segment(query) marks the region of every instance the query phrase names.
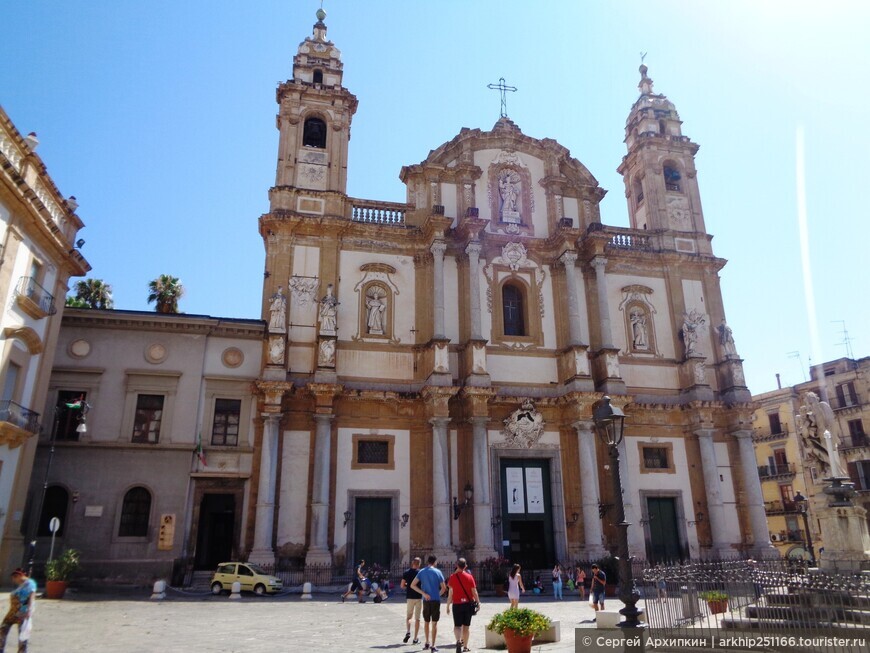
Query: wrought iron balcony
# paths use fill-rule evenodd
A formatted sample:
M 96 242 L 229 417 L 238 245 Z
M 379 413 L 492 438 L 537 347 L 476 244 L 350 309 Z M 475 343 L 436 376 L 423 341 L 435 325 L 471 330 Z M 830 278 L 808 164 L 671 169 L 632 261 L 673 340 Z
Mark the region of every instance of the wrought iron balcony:
M 1 400 L 0 405 L 0 445 L 7 444 L 11 449 L 19 446 L 29 437 L 37 432 L 39 428 L 39 414 L 11 400 Z
M 49 315 L 53 315 L 57 312 L 56 310 L 54 297 L 32 277 L 21 277 L 16 288 L 16 297 L 21 308 L 32 317 L 36 319 Z
M 847 394 L 843 396 L 837 396 L 829 398 L 828 401 L 829 405 L 835 410 L 843 410 L 851 408 L 859 408 L 861 404 L 856 396 Z
M 753 434 L 752 438 L 754 442 L 760 442 L 778 440 L 787 438 L 789 434 L 789 427 L 783 424 L 778 431 L 769 433 L 762 432 Z
M 797 509 L 795 503 L 792 501 L 769 501 L 765 503 L 765 512 L 769 515 L 791 513 L 796 513 Z
M 786 476 L 793 476 L 795 473 L 795 465 L 792 463 L 781 463 L 779 464 L 758 466 L 758 473 L 760 479 L 767 479 Z
M 870 436 L 864 433 L 860 433 L 842 437 L 839 449 L 841 451 L 866 447 L 870 447 Z

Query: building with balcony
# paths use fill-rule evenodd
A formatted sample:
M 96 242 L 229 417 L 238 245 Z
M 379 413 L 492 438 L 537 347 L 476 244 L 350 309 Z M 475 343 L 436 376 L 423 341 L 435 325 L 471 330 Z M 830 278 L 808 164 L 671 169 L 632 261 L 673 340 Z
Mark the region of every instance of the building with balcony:
M 755 412 L 753 438 L 758 466 L 758 473 L 762 486 L 771 540 L 785 556 L 806 556 L 806 538 L 794 538 L 793 534 L 806 532 L 802 517 L 794 500 L 798 493 L 808 499 L 808 523 L 811 540 L 816 552 L 824 547 L 816 512 L 826 507 L 826 500 L 822 492 L 824 475 L 803 443 L 797 424 L 797 416 L 808 392 L 814 392 L 831 405 L 836 419 L 838 433 L 833 434 L 843 463 L 857 492 L 854 502 L 870 512 L 870 398 L 870 356 L 859 359 L 842 358 L 811 367 L 809 381 L 787 388 L 781 388 L 754 396 L 758 406 Z
M 75 212 L 77 205 L 74 197 L 64 197 L 55 185 L 37 151 L 39 142 L 35 134 L 22 135 L 0 107 L 0 293 L 3 309 L 0 319 L 0 480 L 0 575 L 7 578 L 9 569 L 21 565 L 26 536 L 24 518 L 26 495 L 39 430 L 51 427 L 52 419 L 42 413 L 64 302 L 70 278 L 86 274 L 90 267 L 76 246 L 77 235 L 83 224 Z

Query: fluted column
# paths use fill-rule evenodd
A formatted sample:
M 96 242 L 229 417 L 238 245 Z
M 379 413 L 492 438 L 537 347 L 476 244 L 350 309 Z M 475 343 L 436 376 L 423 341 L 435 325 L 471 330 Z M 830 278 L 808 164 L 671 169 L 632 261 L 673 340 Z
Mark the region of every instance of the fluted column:
M 469 262 L 469 289 L 470 311 L 471 340 L 482 340 L 480 295 L 479 284 L 479 257 L 482 247 L 480 241 L 471 241 L 466 247 L 465 252 L 468 256 Z
M 613 348 L 612 332 L 610 319 L 609 302 L 607 294 L 606 278 L 605 271 L 607 259 L 601 256 L 597 256 L 590 262 L 595 269 L 599 316 L 599 322 L 601 334 L 601 348 Z
M 714 552 L 719 556 L 726 555 L 733 551 L 727 538 L 727 527 L 725 517 L 724 505 L 722 499 L 718 468 L 713 440 L 713 429 L 706 428 L 696 430 L 694 434 L 698 437 L 709 516 L 709 522 L 712 535 Z
M 316 427 L 311 514 L 311 532 L 310 543 L 306 558 L 306 564 L 324 564 L 332 562 L 328 544 L 328 529 L 330 498 L 331 440 L 331 422 L 335 415 L 331 414 L 315 414 Z
M 432 298 L 434 310 L 434 339 L 445 339 L 445 313 L 444 290 L 444 256 L 447 246 L 445 242 L 441 241 L 434 241 L 430 248 L 434 260 L 433 273 L 433 298 Z
M 756 554 L 762 556 L 766 554 L 776 553 L 775 547 L 771 544 L 770 540 L 761 484 L 757 471 L 757 465 L 754 448 L 751 437 L 751 431 L 741 430 L 733 433 L 738 442 L 742 471 L 742 479 L 746 494 L 746 501 L 752 535 Z
M 475 559 L 480 560 L 495 555 L 493 538 L 491 494 L 490 490 L 489 451 L 486 425 L 489 418 L 483 417 L 471 417 L 473 442 L 474 506 Z
M 560 260 L 564 266 L 568 291 L 569 341 L 569 345 L 582 345 L 581 318 L 579 308 L 579 284 L 577 283 L 575 263 L 578 258 L 576 252 L 569 250 L 561 255 Z
M 281 418 L 281 414 L 266 413 L 261 415 L 264 421 L 261 449 L 260 468 L 256 510 L 253 548 L 250 553 L 248 559 L 252 562 L 260 564 L 275 564 L 275 558 L 273 543 L 273 529 L 275 504 L 277 469 L 278 431 Z
M 449 417 L 435 417 L 430 420 L 433 426 L 433 447 L 432 456 L 433 474 L 432 483 L 433 493 L 432 497 L 433 505 L 433 548 L 440 557 L 451 550 L 451 530 L 450 526 L 451 514 L 449 495 L 449 468 L 447 426 L 449 422 Z
M 604 555 L 603 534 L 599 506 L 600 500 L 597 455 L 592 421 L 577 421 L 573 425 L 577 432 L 579 441 L 579 462 L 582 502 L 582 510 L 585 540 L 584 541 L 586 558 L 594 559 Z

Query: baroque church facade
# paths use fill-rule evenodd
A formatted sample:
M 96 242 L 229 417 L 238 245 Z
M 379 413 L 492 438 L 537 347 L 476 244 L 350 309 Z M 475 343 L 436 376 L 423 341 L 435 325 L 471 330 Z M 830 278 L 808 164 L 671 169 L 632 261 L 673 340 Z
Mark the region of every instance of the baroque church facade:
M 654 90 L 646 66 L 641 66 L 640 92 L 625 123 L 627 153 L 621 163 L 631 227 L 603 225 L 598 206 L 605 193 L 589 170 L 555 140 L 530 138 L 504 114 L 489 131 L 465 128 L 418 163 L 401 168 L 408 201 L 395 204 L 349 197 L 346 191 L 349 139 L 357 99 L 343 84 L 343 64 L 319 11 L 318 21 L 293 58 L 293 78 L 277 87 L 279 146 L 276 181 L 270 192 L 270 209 L 258 222 L 267 255 L 262 314 L 268 325 L 261 373 L 256 383 L 260 404 L 244 540 L 240 545 L 254 562 L 292 559 L 310 564 L 350 564 L 352 558 L 387 563 L 430 551 L 445 557 L 460 550 L 477 561 L 497 554 L 539 568 L 558 560 L 598 558 L 614 545 L 616 534 L 607 450 L 593 433 L 592 404 L 606 395 L 628 415 L 619 461 L 632 555 L 657 559 L 760 555 L 771 551 L 752 441 L 753 406 L 725 314 L 718 276 L 726 261 L 714 256 L 702 209 L 694 159 L 699 146 L 683 133 L 675 105 Z

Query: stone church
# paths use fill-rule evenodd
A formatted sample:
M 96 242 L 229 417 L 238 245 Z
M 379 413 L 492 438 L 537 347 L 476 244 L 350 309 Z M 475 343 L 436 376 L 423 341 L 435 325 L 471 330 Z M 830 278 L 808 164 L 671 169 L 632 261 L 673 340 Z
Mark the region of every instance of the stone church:
M 771 548 L 752 440 L 753 405 L 723 305 L 718 274 L 726 261 L 714 256 L 703 215 L 694 158 L 698 148 L 683 132 L 674 104 L 654 90 L 646 66 L 640 66 L 640 94 L 629 110 L 621 165 L 631 228 L 604 226 L 598 207 L 605 193 L 589 170 L 555 140 L 529 138 L 504 113 L 490 130 L 466 129 L 399 173 L 407 189 L 406 203 L 392 203 L 347 196 L 349 134 L 358 99 L 345 87 L 341 59 L 321 14 L 294 58 L 292 79 L 277 88 L 278 161 L 269 212 L 258 219 L 266 256 L 261 321 L 133 311 L 69 309 L 63 315 L 43 410 L 44 419 L 22 520 L 15 526 L 16 562 L 26 541 L 36 541 L 36 560 L 49 557 L 51 517 L 60 519 L 59 546 L 81 549 L 86 574 L 115 578 L 167 577 L 182 568 L 208 570 L 229 559 L 341 566 L 360 558 L 386 565 L 432 551 L 446 559 L 460 552 L 477 561 L 500 554 L 529 568 L 598 557 L 615 548 L 617 514 L 608 449 L 594 432 L 592 405 L 606 395 L 628 415 L 619 468 L 632 555 L 653 560 L 768 554 Z
M 453 139 L 434 148 L 424 160 L 400 169 L 408 200 L 395 203 L 349 197 L 346 191 L 351 124 L 359 101 L 344 84 L 340 51 L 328 38 L 323 12 L 319 18 L 293 59 L 293 77 L 277 87 L 278 161 L 269 212 L 258 219 L 267 257 L 262 310 L 267 327 L 254 432 L 254 456 L 239 549 L 261 563 L 290 558 L 308 564 L 341 564 L 360 558 L 385 564 L 430 551 L 449 557 L 459 550 L 477 561 L 497 554 L 539 569 L 556 561 L 599 557 L 614 546 L 616 531 L 607 450 L 594 433 L 591 406 L 605 394 L 628 415 L 620 462 L 632 554 L 656 560 L 762 554 L 771 550 L 752 442 L 752 404 L 722 301 L 718 274 L 726 262 L 714 255 L 703 215 L 695 158 L 699 146 L 684 134 L 674 103 L 655 91 L 646 66 L 640 66 L 639 95 L 629 111 L 625 126 L 626 153 L 620 165 L 631 228 L 603 225 L 598 207 L 605 193 L 589 170 L 556 140 L 527 137 L 504 113 L 490 130 L 462 128 Z

